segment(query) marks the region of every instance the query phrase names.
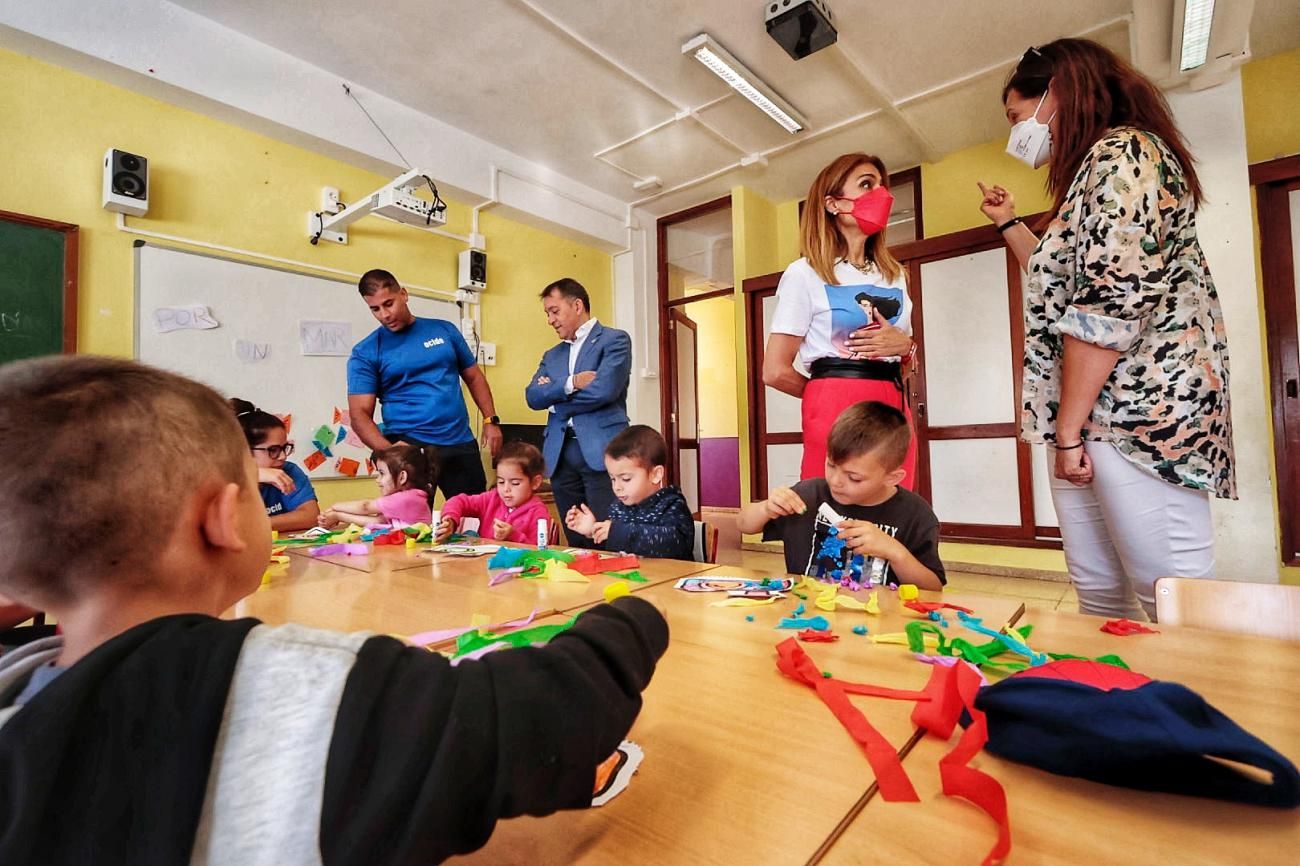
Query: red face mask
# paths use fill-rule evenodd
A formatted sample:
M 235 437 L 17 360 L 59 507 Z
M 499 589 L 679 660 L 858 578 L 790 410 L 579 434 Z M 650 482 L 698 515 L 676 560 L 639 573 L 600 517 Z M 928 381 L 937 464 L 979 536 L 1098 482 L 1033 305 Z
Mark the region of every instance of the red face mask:
M 838 199 L 853 202 L 852 214 L 863 233 L 867 236 L 871 236 L 883 230 L 888 222 L 894 198 L 887 188 L 880 185 L 867 191 L 855 199 L 842 198 Z

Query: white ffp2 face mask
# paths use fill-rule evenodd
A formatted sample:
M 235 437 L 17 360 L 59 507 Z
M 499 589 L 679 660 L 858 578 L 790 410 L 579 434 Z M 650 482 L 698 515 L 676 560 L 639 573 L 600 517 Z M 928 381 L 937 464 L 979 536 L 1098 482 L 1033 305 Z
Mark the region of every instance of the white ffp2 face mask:
M 1032 116 L 1018 122 L 1012 127 L 1006 152 L 1036 170 L 1049 161 L 1051 150 L 1051 136 L 1049 124 L 1054 115 L 1048 118 L 1048 122 L 1038 121 L 1037 115 L 1046 95 L 1045 91 Z

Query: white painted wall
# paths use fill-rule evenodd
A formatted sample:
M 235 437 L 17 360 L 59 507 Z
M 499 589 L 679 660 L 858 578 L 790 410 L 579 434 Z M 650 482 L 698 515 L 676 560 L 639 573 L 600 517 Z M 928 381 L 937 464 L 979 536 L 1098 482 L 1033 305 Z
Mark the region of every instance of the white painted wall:
M 661 426 L 660 370 L 656 263 L 655 217 L 639 211 L 634 213 L 635 229 L 630 232 L 629 252 L 616 254 L 613 260 L 613 281 L 614 313 L 616 326 L 628 332 L 631 337 L 633 349 L 633 365 L 628 398 L 628 413 L 632 424 L 645 424 L 659 430 Z
M 1277 582 L 1280 564 L 1274 512 L 1275 489 L 1273 480 L 1262 341 L 1256 277 L 1251 203 L 1240 75 L 1234 72 L 1228 82 L 1203 91 L 1175 91 L 1167 97 L 1197 162 L 1197 171 L 1206 192 L 1207 203 L 1198 214 L 1198 233 L 1218 289 L 1226 323 L 1230 361 L 1230 390 L 1239 501 L 1213 500 L 1216 539 L 1216 560 L 1218 577 Z

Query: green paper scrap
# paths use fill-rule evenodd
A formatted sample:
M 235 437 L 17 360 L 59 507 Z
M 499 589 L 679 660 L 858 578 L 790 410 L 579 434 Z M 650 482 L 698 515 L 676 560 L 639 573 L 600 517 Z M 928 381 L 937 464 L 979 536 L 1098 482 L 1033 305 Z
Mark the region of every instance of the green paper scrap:
M 637 569 L 624 572 L 605 572 L 610 576 L 635 582 L 648 582 L 648 579 L 644 578 Z
M 959 637 L 949 638 L 943 630 L 930 621 L 910 621 L 905 627 L 910 649 L 917 653 L 925 653 L 924 635 L 928 633 L 936 635 L 938 641 L 937 654 L 945 656 L 957 656 L 985 670 L 1012 673 L 1027 669 L 1030 665 L 1023 662 L 1009 662 L 997 660 L 993 657 L 1012 652 L 1002 641 L 995 639 L 983 644 L 973 644 L 964 638 Z M 1062 653 L 1046 653 L 1052 660 L 1067 659 L 1080 659 L 1110 664 L 1129 670 L 1127 665 L 1118 655 L 1110 654 L 1094 658 Z M 1032 623 L 1012 629 L 1023 641 L 1027 640 L 1033 629 Z
M 313 434 L 312 440 L 315 444 L 325 446 L 333 444 L 334 440 L 333 432 L 328 425 L 320 425 Z
M 467 632 L 458 637 L 456 650 L 452 657 L 456 658 L 495 643 L 506 643 L 513 647 L 524 647 L 549 642 L 552 638 L 571 627 L 576 622 L 577 614 L 564 623 L 533 626 L 502 634 L 496 634 L 489 632 Z

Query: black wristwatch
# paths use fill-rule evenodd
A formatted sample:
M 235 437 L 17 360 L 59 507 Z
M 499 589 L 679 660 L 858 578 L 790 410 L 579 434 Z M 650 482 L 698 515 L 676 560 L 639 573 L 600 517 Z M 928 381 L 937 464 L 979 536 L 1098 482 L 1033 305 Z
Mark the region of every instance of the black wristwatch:
M 484 419 L 484 424 L 490 424 L 500 426 L 501 422 L 499 416 L 495 415 L 491 415 Z

